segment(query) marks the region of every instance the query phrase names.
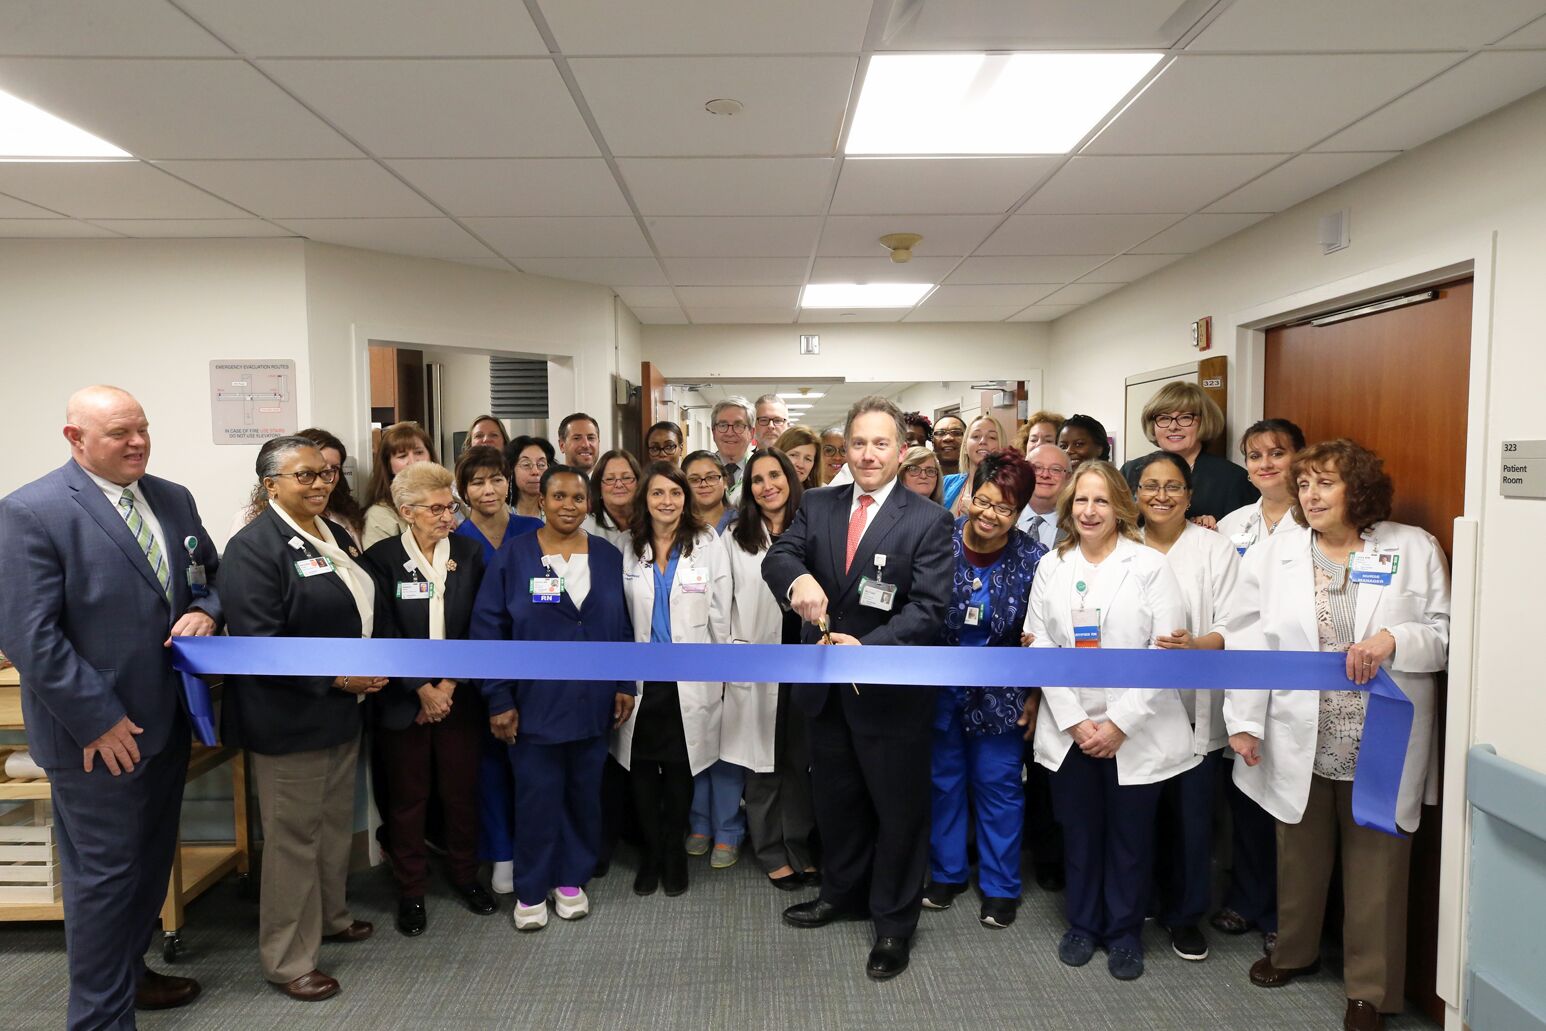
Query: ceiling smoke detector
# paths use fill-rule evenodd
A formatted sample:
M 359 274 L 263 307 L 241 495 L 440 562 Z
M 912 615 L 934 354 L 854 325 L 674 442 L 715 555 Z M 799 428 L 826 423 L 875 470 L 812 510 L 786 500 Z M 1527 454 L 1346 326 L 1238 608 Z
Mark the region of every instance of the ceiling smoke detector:
M 892 233 L 879 238 L 879 243 L 891 251 L 891 260 L 895 263 L 905 263 L 911 260 L 913 255 L 912 250 L 923 238 L 920 234 L 912 233 Z
M 708 113 L 718 116 L 734 116 L 744 111 L 744 103 L 734 99 L 723 98 L 719 99 L 712 99 L 705 103 L 704 108 Z

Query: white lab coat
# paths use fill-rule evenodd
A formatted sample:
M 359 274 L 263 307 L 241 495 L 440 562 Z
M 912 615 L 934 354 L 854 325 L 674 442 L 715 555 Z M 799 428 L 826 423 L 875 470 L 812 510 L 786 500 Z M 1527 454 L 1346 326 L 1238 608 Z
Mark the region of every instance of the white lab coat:
M 1179 584 L 1185 604 L 1187 628 L 1196 638 L 1217 631 L 1227 640 L 1233 625 L 1238 625 L 1241 617 L 1235 606 L 1236 588 L 1239 563 L 1235 549 L 1227 537 L 1189 522 L 1165 557 Z M 1193 749 L 1196 754 L 1205 755 L 1226 745 L 1228 737 L 1223 720 L 1224 691 L 1183 691 L 1183 704 L 1192 707 L 1195 714 Z
M 720 743 L 720 758 L 759 773 L 770 773 L 775 771 L 775 736 L 778 690 L 778 683 L 726 682 Z M 729 622 L 730 641 L 738 643 L 779 644 L 782 638 L 782 607 L 762 578 L 761 567 L 767 550 L 750 555 L 740 547 L 727 530 L 719 539 L 728 559 L 732 589 Z
M 1356 597 L 1354 641 L 1362 641 L 1384 627 L 1396 638 L 1396 652 L 1384 667 L 1414 704 L 1414 717 L 1399 791 L 1396 817 L 1400 828 L 1411 833 L 1418 828 L 1423 801 L 1436 802 L 1434 697 L 1436 674 L 1447 666 L 1450 596 L 1446 560 L 1435 538 L 1418 527 L 1381 521 L 1365 535 L 1365 549 L 1394 549 L 1400 560 L 1388 586 L 1360 584 Z M 1302 818 L 1310 790 L 1317 739 L 1320 693 L 1309 691 L 1226 691 L 1225 719 L 1229 733 L 1247 732 L 1262 739 L 1262 760 L 1255 768 L 1238 761 L 1233 772 L 1236 784 L 1279 821 L 1296 824 Z M 1313 535 L 1305 528 L 1284 526 L 1251 550 L 1242 566 L 1238 594 L 1245 622 L 1227 642 L 1227 647 L 1251 650 L 1320 651 L 1314 602 Z
M 1132 785 L 1159 782 L 1190 769 L 1202 761 L 1192 747 L 1192 730 L 1177 689 L 1044 687 L 1033 743 L 1036 762 L 1056 772 L 1074 743 L 1068 730 L 1087 719 L 1116 722 L 1127 736 L 1116 755 L 1119 784 Z M 1085 607 L 1101 609 L 1101 647 L 1127 649 L 1155 648 L 1154 637 L 1186 623 L 1185 605 L 1179 585 L 1161 553 L 1126 538 L 1119 538 L 1116 548 L 1101 564 L 1101 574 L 1085 598 Z M 1031 590 L 1027 628 L 1036 635 L 1033 648 L 1074 647 L 1072 615 L 1077 597 L 1074 591 L 1078 544 L 1065 553 L 1049 552 L 1039 563 Z
M 679 559 L 670 594 L 672 643 L 725 643 L 729 638 L 730 577 L 728 560 L 721 543 L 712 530 L 706 530 L 694 539 L 693 552 Z M 722 712 L 723 684 L 719 682 L 679 682 L 678 693 L 690 767 L 695 776 L 719 759 Z M 647 549 L 644 558 L 636 555 L 629 541 L 623 548 L 623 578 L 636 642 L 650 642 L 655 594 L 654 569 Z M 636 705 L 628 720 L 612 734 L 611 753 L 625 769 L 630 768 L 634 725 L 647 686 L 640 681 Z M 701 592 L 686 592 L 689 581 L 700 577 L 705 589 Z
M 1268 540 L 1274 533 L 1292 529 L 1298 526 L 1291 513 L 1285 513 L 1274 531 L 1268 531 L 1262 513 L 1262 499 L 1234 510 L 1218 521 L 1216 532 L 1233 546 L 1237 554 L 1242 557 L 1257 544 Z

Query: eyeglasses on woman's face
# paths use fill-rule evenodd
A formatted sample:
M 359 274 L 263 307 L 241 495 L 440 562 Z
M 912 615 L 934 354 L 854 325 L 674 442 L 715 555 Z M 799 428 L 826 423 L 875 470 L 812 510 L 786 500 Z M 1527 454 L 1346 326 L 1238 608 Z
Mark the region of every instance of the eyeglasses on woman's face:
M 637 481 L 636 477 L 630 473 L 618 475 L 611 475 L 604 477 L 601 481 L 602 485 L 611 488 L 618 488 L 631 487 L 635 485 Z
M 1149 495 L 1183 496 L 1187 489 L 1184 483 L 1179 481 L 1167 481 L 1162 483 L 1154 480 L 1145 480 L 1138 485 L 1138 492 Z
M 653 457 L 664 457 L 676 454 L 681 450 L 680 446 L 673 441 L 668 441 L 661 443 L 652 443 L 647 446 L 647 453 Z
M 931 480 L 938 479 L 939 471 L 931 464 L 925 465 L 921 464 L 909 467 L 904 470 L 904 475 L 913 480 Z
M 320 479 L 324 484 L 332 484 L 338 479 L 339 473 L 337 467 L 330 466 L 320 470 L 305 469 L 292 472 L 275 473 L 274 476 L 293 477 L 300 486 L 310 486 Z
M 723 475 L 718 473 L 711 473 L 709 474 L 688 476 L 687 479 L 689 486 L 694 488 L 718 486 L 724 479 Z
M 1006 518 L 1014 517 L 1018 509 L 1010 505 L 993 503 L 980 496 L 973 496 L 970 500 L 971 507 L 981 513 L 991 509 L 1000 516 Z
M 1194 413 L 1181 413 L 1177 414 L 1163 414 L 1155 417 L 1154 424 L 1159 429 L 1182 428 L 1190 428 L 1198 422 L 1198 416 Z
M 408 507 L 425 510 L 431 514 L 436 519 L 455 512 L 455 504 L 410 504 Z

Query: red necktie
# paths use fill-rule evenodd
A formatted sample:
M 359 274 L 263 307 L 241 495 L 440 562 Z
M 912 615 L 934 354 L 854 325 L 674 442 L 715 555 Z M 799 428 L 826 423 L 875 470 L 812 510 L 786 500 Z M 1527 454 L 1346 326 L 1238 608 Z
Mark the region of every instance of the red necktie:
M 867 523 L 866 514 L 868 507 L 874 503 L 873 497 L 867 494 L 861 494 L 858 499 L 858 506 L 851 515 L 848 529 L 846 553 L 845 572 L 850 569 Z

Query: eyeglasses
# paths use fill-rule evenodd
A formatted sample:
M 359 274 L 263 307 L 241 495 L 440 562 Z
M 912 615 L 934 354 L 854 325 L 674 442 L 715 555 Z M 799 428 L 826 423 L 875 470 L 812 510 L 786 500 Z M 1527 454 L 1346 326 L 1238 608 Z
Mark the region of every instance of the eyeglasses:
M 1181 496 L 1185 494 L 1187 489 L 1184 483 L 1174 482 L 1167 482 L 1163 484 L 1156 481 L 1145 481 L 1139 484 L 1139 492 L 1154 495 L 1170 495 Z
M 750 426 L 744 422 L 739 422 L 717 421 L 712 424 L 713 430 L 718 433 L 732 433 L 739 434 L 749 432 Z
M 720 484 L 724 478 L 721 474 L 716 473 L 699 476 L 690 476 L 686 478 L 689 485 L 694 488 L 702 486 L 712 486 Z
M 434 504 L 430 505 L 418 504 L 411 504 L 407 507 L 423 509 L 429 512 L 433 517 L 437 518 L 455 512 L 455 504 Z
M 1197 423 L 1199 417 L 1194 413 L 1185 413 L 1177 415 L 1158 415 L 1154 420 L 1154 425 L 1159 428 L 1166 429 L 1174 427 L 1179 428 L 1188 428 Z
M 637 482 L 637 478 L 629 473 L 621 476 L 612 476 L 606 477 L 601 480 L 602 485 L 607 487 L 632 486 Z
M 319 479 L 326 484 L 333 484 L 339 478 L 339 469 L 331 466 L 322 470 L 301 470 L 294 472 L 272 474 L 276 477 L 293 477 L 300 486 L 310 486 Z
M 938 470 L 931 465 L 917 465 L 908 467 L 904 471 L 904 475 L 917 479 L 937 479 L 939 474 Z
M 787 426 L 789 419 L 782 417 L 758 417 L 756 420 L 756 425 L 761 428 L 767 428 L 773 426 Z
M 1014 506 L 1002 504 L 994 504 L 979 496 L 975 496 L 970 499 L 970 506 L 979 511 L 986 511 L 991 508 L 997 514 L 1006 518 L 1013 517 L 1018 511 Z
M 824 457 L 836 457 L 841 456 L 844 452 L 843 447 L 835 445 L 823 445 L 821 450 Z
M 1032 464 L 1032 468 L 1035 475 L 1039 477 L 1048 477 L 1060 475 L 1066 475 L 1069 471 L 1068 467 L 1064 466 L 1052 466 Z
M 663 444 L 652 444 L 647 446 L 647 453 L 652 456 L 663 456 L 672 455 L 678 453 L 680 449 L 679 445 L 673 442 L 668 442 Z
M 544 472 L 548 467 L 546 460 L 535 460 L 523 459 L 517 463 L 516 468 L 524 472 Z

